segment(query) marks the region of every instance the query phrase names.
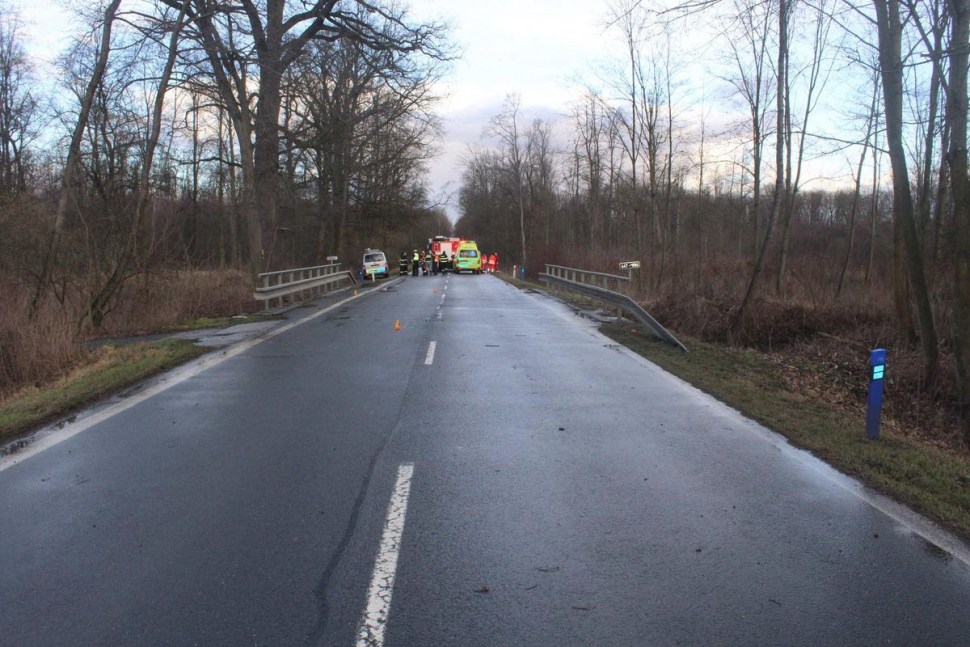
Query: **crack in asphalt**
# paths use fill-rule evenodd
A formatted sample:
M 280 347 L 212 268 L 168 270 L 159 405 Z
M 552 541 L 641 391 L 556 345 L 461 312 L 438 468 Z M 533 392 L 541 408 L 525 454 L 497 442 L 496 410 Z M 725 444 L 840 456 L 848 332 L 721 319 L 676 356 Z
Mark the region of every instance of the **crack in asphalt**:
M 402 397 L 401 406 L 397 413 L 395 422 L 370 459 L 364 478 L 354 502 L 351 514 L 343 534 L 324 570 L 314 590 L 318 608 L 318 617 L 314 628 L 307 636 L 306 645 L 321 645 L 329 625 L 331 611 L 328 596 L 329 584 L 354 536 L 360 516 L 376 466 L 388 445 L 402 426 L 402 420 L 406 409 L 413 400 L 410 396 L 414 388 L 414 376 L 419 367 L 423 365 L 423 357 L 416 356 L 408 381 L 409 385 Z M 418 346 L 420 348 L 428 342 L 425 338 Z M 429 338 L 433 331 L 428 331 Z

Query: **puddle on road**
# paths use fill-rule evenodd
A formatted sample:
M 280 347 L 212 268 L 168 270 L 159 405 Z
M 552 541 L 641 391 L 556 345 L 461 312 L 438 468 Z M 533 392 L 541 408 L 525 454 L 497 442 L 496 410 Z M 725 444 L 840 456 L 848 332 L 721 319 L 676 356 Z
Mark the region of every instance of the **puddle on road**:
M 19 452 L 30 446 L 35 440 L 34 435 L 13 441 L 2 446 L 0 446 L 0 457 L 5 457 Z
M 953 558 L 951 554 L 942 548 L 920 536 L 914 533 L 914 537 L 919 541 L 922 549 L 925 553 L 943 563 L 947 563 L 951 562 Z
M 75 414 L 66 419 L 59 422 L 54 425 L 54 428 L 60 430 L 64 428 L 68 424 L 75 422 L 78 416 Z
M 123 391 L 113 398 L 117 400 L 126 398 L 137 393 L 141 391 L 145 388 L 146 384 L 140 384 L 124 391 Z M 63 426 L 64 422 L 74 422 L 77 416 L 73 416 L 73 417 L 59 424 Z

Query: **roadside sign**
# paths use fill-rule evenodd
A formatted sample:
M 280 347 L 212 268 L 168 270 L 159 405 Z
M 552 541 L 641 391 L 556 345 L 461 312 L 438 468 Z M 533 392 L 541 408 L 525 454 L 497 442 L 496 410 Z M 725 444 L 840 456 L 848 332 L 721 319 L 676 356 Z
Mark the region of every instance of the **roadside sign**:
M 878 440 L 881 421 L 881 412 L 883 401 L 884 385 L 887 353 L 885 349 L 876 349 L 871 352 L 870 360 L 869 387 L 867 401 L 866 433 L 869 439 Z
M 628 262 L 623 262 L 619 263 L 619 269 L 640 269 L 641 265 L 640 261 L 632 261 Z
M 333 262 L 338 260 L 338 256 L 328 256 L 327 259 L 328 261 Z

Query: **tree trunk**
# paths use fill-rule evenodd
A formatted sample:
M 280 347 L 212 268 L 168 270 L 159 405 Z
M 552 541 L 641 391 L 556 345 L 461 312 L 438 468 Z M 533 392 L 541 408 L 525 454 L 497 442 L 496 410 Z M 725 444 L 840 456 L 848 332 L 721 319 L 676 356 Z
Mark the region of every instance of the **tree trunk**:
M 849 221 L 849 234 L 848 243 L 835 294 L 835 300 L 838 301 L 844 286 L 845 279 L 854 247 L 856 219 L 861 190 L 861 180 L 865 159 L 869 145 L 877 95 L 874 93 L 870 111 L 870 117 L 862 152 L 859 161 L 855 178 L 855 185 Z
M 925 277 L 920 244 L 916 226 L 904 144 L 902 140 L 903 124 L 903 67 L 901 59 L 901 31 L 898 0 L 874 0 L 878 26 L 880 66 L 883 84 L 887 139 L 893 173 L 894 199 L 894 220 L 898 219 L 906 250 L 906 264 L 907 274 L 916 304 L 920 328 L 920 336 L 925 362 L 927 386 L 934 384 L 938 366 L 938 340 Z
M 958 372 L 958 397 L 965 411 L 970 409 L 970 179 L 968 175 L 967 140 L 968 103 L 967 86 L 968 64 L 968 37 L 970 33 L 970 0 L 950 0 L 952 15 L 952 37 L 950 45 L 950 60 L 947 108 L 947 117 L 950 127 L 950 142 L 948 154 L 954 222 L 954 324 L 955 355 Z M 965 439 L 970 440 L 970 424 L 965 424 Z
M 728 333 L 731 342 L 736 344 L 743 332 L 746 318 L 764 268 L 764 264 L 785 186 L 785 172 L 784 168 L 785 154 L 785 126 L 784 95 L 786 62 L 788 54 L 787 0 L 779 0 L 778 16 L 779 33 L 777 67 L 776 148 L 776 178 L 769 216 L 764 237 L 744 298 Z
M 873 161 L 872 192 L 870 207 L 870 219 L 869 248 L 864 281 L 867 286 L 870 284 L 875 255 L 876 233 L 878 220 L 879 178 L 880 159 L 879 154 L 879 113 L 878 108 L 875 114 L 873 128 L 874 132 Z
M 227 119 L 227 138 L 229 157 L 229 185 L 230 199 L 229 232 L 230 265 L 234 268 L 241 268 L 241 254 L 239 230 L 239 213 L 237 183 L 235 146 L 233 138 L 233 124 L 232 119 Z
M 40 301 L 50 283 L 54 265 L 63 234 L 68 208 L 72 201 L 73 187 L 79 159 L 81 142 L 85 131 L 96 91 L 102 80 L 109 56 L 113 23 L 121 0 L 112 0 L 105 11 L 102 31 L 97 61 L 82 99 L 79 114 L 73 132 L 62 177 L 62 188 L 55 213 L 53 225 L 42 264 L 41 274 L 31 303 L 30 316 L 34 316 Z
M 138 253 L 138 244 L 150 197 L 150 183 L 155 153 L 160 136 L 164 102 L 178 52 L 179 37 L 183 26 L 189 0 L 184 1 L 170 39 L 167 57 L 153 104 L 150 129 L 139 179 L 139 189 L 128 244 L 123 251 L 111 275 L 102 288 L 89 300 L 88 315 L 94 329 L 99 328 L 110 301 L 121 288 L 127 278 L 131 267 L 136 261 Z M 197 173 L 197 166 L 194 152 L 193 162 Z

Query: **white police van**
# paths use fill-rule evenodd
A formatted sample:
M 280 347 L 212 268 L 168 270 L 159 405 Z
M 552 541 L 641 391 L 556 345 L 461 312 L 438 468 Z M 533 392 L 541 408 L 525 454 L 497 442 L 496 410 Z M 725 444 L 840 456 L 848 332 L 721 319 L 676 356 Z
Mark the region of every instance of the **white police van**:
M 363 256 L 362 268 L 365 280 L 369 279 L 386 278 L 390 276 L 386 256 L 383 251 L 375 249 L 366 249 Z

